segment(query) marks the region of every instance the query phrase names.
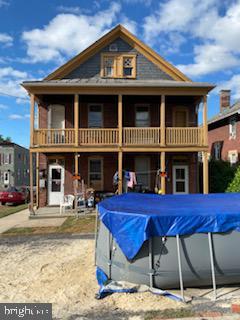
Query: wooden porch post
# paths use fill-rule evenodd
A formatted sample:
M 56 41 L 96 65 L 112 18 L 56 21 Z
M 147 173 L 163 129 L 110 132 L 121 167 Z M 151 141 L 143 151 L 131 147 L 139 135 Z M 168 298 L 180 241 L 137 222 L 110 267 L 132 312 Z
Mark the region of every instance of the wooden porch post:
M 31 148 L 34 144 L 34 120 L 35 98 L 34 94 L 30 94 L 30 146 Z
M 165 165 L 165 152 L 161 152 L 160 161 L 161 159 L 161 172 L 164 173 L 165 173 L 166 168 Z M 161 190 L 163 195 L 166 194 L 166 180 L 165 176 L 162 176 L 161 174 Z
M 34 207 L 33 190 L 33 154 L 30 150 L 29 159 L 29 171 L 30 193 L 30 203 L 29 207 L 30 215 L 35 214 L 34 211 Z
M 165 96 L 163 95 L 161 95 L 160 112 L 160 123 L 161 133 L 161 137 L 160 142 L 162 146 L 165 146 Z
M 77 179 L 73 181 L 74 185 L 74 198 L 75 196 L 74 201 L 75 212 L 77 215 L 77 194 L 78 181 Z M 74 166 L 75 176 L 78 176 L 79 174 L 79 166 L 78 164 L 79 160 L 78 153 L 75 153 L 74 158 L 75 165 Z
M 118 154 L 118 194 L 122 194 L 123 184 L 122 166 L 123 155 L 122 151 L 119 151 Z
M 208 159 L 208 155 L 207 151 L 204 151 L 203 154 L 203 192 L 204 194 L 208 194 L 209 192 L 209 180 Z
M 208 145 L 208 132 L 207 115 L 207 98 L 206 94 L 203 98 L 203 145 L 206 146 Z
M 79 96 L 80 95 L 76 94 L 74 96 L 74 121 L 75 137 L 75 146 L 78 146 L 79 144 L 79 133 L 78 135 L 79 129 Z
M 122 119 L 122 96 L 120 93 L 118 96 L 118 123 L 119 139 L 119 145 L 121 148 L 123 140 L 123 136 Z
M 36 205 L 38 209 L 39 206 L 39 153 L 40 152 L 36 153 Z
M 122 117 L 122 96 L 120 93 L 118 96 L 118 134 L 119 132 L 118 138 L 119 136 L 118 140 L 119 148 L 120 148 L 118 154 L 118 194 L 122 194 L 123 185 L 122 164 L 123 157 L 123 153 L 121 149 L 123 142 L 123 136 Z

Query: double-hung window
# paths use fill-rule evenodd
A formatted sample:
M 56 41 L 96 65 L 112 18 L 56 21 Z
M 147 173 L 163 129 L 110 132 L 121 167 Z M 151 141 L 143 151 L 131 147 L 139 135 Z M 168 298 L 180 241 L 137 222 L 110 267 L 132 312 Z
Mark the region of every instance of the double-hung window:
M 104 56 L 103 59 L 103 73 L 104 77 L 109 77 L 111 78 L 115 76 L 116 68 L 116 60 L 114 56 Z
M 237 129 L 237 123 L 235 118 L 231 118 L 233 119 L 230 119 L 229 128 L 229 139 L 236 139 Z
M 215 142 L 213 148 L 213 154 L 214 160 L 221 160 L 221 153 L 222 143 L 220 142 Z
M 102 158 L 90 158 L 89 161 L 89 183 L 90 187 L 94 188 L 94 189 L 99 191 L 102 190 L 103 186 L 103 162 Z
M 135 118 L 135 126 L 138 127 L 149 127 L 150 125 L 150 119 L 149 106 L 147 105 L 136 105 Z
M 91 128 L 99 128 L 103 127 L 103 116 L 102 105 L 100 104 L 89 104 L 88 109 L 88 127 Z

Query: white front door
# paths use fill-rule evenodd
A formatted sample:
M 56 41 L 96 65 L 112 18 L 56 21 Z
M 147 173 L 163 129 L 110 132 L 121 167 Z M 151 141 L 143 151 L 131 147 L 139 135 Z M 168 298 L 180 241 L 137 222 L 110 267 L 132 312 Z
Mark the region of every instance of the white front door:
M 173 193 L 176 194 L 188 194 L 189 192 L 189 169 L 187 165 L 174 165 L 173 168 Z
M 135 157 L 135 169 L 136 173 L 137 183 L 142 185 L 143 189 L 150 189 L 150 159 L 149 157 L 145 157 L 139 156 L 140 157 Z
M 48 204 L 51 205 L 59 205 L 62 200 L 63 200 L 64 194 L 64 167 L 60 165 L 56 164 L 52 165 L 49 165 L 48 184 Z

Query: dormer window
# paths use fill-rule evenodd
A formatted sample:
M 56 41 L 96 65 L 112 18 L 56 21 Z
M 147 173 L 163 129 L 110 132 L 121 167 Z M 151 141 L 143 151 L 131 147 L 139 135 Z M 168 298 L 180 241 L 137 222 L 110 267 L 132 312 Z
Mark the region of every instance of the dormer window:
M 131 54 L 131 55 L 126 54 L 114 53 L 108 54 L 110 53 L 104 53 L 103 55 L 102 53 L 101 66 L 101 77 L 108 78 L 135 78 L 136 76 L 136 55 Z
M 123 60 L 123 77 L 133 77 L 134 76 L 134 72 L 135 68 L 134 69 L 135 62 L 134 64 L 135 60 L 135 57 L 131 56 L 127 56 L 126 58 L 124 55 Z
M 108 56 L 110 57 L 104 57 L 104 76 L 107 77 L 113 77 L 114 75 L 114 57 Z

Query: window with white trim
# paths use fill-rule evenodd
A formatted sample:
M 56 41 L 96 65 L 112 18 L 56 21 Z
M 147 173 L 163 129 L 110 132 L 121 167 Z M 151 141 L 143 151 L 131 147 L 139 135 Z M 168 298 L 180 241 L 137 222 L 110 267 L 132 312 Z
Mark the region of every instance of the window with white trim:
M 229 128 L 229 139 L 236 139 L 237 129 L 237 123 L 235 118 L 231 118 L 233 119 L 230 119 Z
M 9 180 L 10 176 L 9 172 L 4 172 L 4 176 L 3 174 L 4 180 L 4 184 L 5 186 L 9 185 L 10 179 Z
M 231 165 L 233 165 L 237 163 L 238 161 L 238 154 L 237 150 L 233 150 L 235 151 L 229 151 L 228 154 L 229 161 Z

